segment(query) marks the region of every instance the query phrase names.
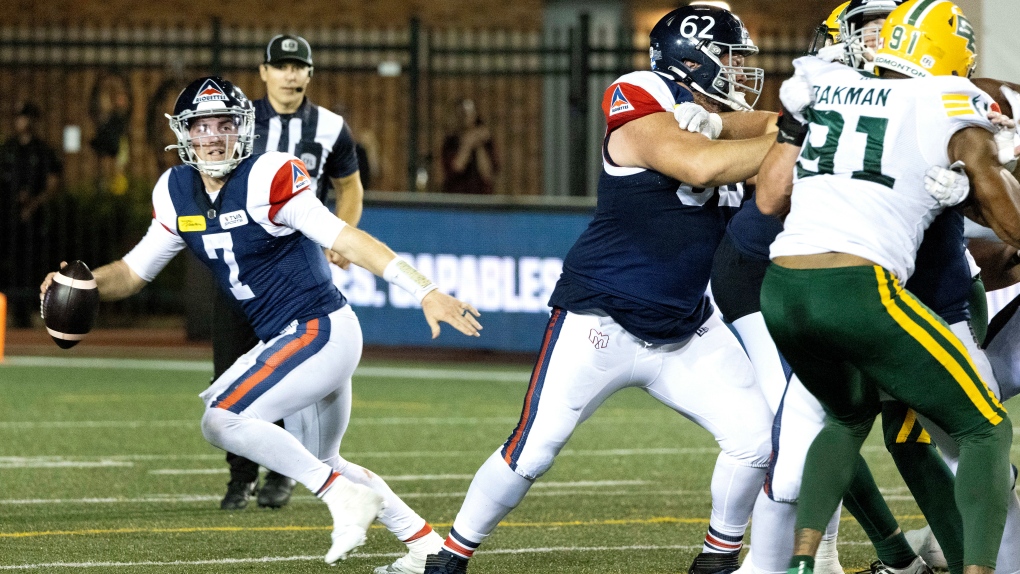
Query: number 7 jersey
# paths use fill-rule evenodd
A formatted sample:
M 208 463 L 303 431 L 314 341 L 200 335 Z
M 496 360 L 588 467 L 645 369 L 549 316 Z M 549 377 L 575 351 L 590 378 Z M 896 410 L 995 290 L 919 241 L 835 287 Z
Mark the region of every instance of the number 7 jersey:
M 809 131 L 795 168 L 791 210 L 783 231 L 771 246 L 770 257 L 837 252 L 848 253 L 874 261 L 905 282 L 913 272 L 915 255 L 927 227 L 942 208 L 925 190 L 923 180 L 926 170 L 933 165 L 950 166 L 947 150 L 951 135 L 966 127 L 993 128 L 986 115 L 996 107 L 992 99 L 965 78 L 950 76 L 903 79 L 881 79 L 839 64 L 831 64 L 812 57 L 797 58 L 794 64 L 814 88 L 814 103 L 804 114 L 810 122 Z
M 270 152 L 243 160 L 231 173 L 215 201 L 210 201 L 196 169 L 183 165 L 171 168 L 161 176 L 153 191 L 153 222 L 147 235 L 124 259 L 147 282 L 179 251 L 186 246 L 210 269 L 221 289 L 239 302 L 259 338 L 264 341 L 272 338 L 294 321 L 301 322 L 326 315 L 342 307 L 347 302 L 334 284 L 320 244 L 280 220 L 285 205 L 296 200 L 310 209 L 323 209 L 311 190 L 311 180 L 302 162 L 289 154 Z M 335 238 L 336 232 L 325 233 Z

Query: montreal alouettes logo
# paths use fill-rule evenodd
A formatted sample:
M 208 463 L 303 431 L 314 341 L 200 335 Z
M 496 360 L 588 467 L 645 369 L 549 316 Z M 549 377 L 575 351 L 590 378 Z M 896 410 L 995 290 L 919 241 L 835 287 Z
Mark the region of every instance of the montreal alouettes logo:
M 193 100 L 193 104 L 198 104 L 213 101 L 228 101 L 228 98 L 220 87 L 213 80 L 209 79 L 205 81 Z
M 311 180 L 310 176 L 307 173 L 304 168 L 297 163 L 292 163 L 292 180 L 293 182 L 292 193 L 296 194 L 310 188 Z
M 630 111 L 634 108 L 633 107 L 623 93 L 621 87 L 617 85 L 611 97 L 610 110 L 610 115 Z
M 593 344 L 595 349 L 603 349 L 607 348 L 609 340 L 609 336 L 602 333 L 595 329 L 591 329 L 588 337 L 589 341 Z

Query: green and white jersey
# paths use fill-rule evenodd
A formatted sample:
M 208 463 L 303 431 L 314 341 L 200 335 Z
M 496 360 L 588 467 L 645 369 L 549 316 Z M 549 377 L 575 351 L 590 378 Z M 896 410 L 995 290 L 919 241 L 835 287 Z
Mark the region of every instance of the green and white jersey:
M 815 102 L 805 113 L 811 126 L 795 168 L 791 210 L 783 231 L 771 246 L 770 257 L 840 252 L 867 258 L 894 273 L 904 283 L 913 272 L 915 255 L 927 227 L 942 208 L 925 190 L 923 180 L 926 170 L 933 165 L 948 167 L 947 146 L 952 135 L 963 128 L 975 126 L 993 130 L 986 117 L 994 101 L 965 78 L 946 76 L 911 79 L 879 79 L 840 64 L 831 64 L 813 57 L 802 57 L 793 62 L 814 88 Z

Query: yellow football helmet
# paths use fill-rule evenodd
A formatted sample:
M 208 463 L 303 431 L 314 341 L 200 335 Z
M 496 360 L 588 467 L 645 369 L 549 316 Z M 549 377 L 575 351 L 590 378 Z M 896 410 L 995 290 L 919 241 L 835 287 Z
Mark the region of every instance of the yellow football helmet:
M 827 19 L 818 26 L 815 31 L 815 35 L 809 50 L 809 54 L 815 54 L 822 48 L 834 44 L 839 43 L 841 39 L 840 33 L 842 17 L 847 7 L 851 2 L 847 0 L 834 9 L 827 18 Z
M 886 19 L 881 32 L 880 46 L 877 51 L 874 63 L 876 67 L 901 73 L 913 77 L 952 75 L 970 78 L 976 63 L 976 46 L 974 29 L 958 6 L 947 0 L 911 0 L 896 8 Z

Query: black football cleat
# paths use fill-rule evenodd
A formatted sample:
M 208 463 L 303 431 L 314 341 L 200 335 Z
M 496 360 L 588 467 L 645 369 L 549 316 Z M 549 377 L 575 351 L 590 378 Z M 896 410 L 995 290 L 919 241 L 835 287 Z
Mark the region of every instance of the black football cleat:
M 468 559 L 453 554 L 442 549 L 438 554 L 428 555 L 426 559 L 424 574 L 467 574 Z
M 258 492 L 258 485 L 257 481 L 250 482 L 230 481 L 225 495 L 220 504 L 221 510 L 242 510 L 248 507 L 249 499 Z
M 740 552 L 733 552 L 731 553 L 702 553 L 697 556 L 688 569 L 688 574 L 731 574 L 739 568 L 738 557 Z
M 258 490 L 257 501 L 258 508 L 266 508 L 278 509 L 288 504 L 294 487 L 295 481 L 276 472 L 271 471 L 266 474 L 262 487 Z

